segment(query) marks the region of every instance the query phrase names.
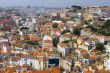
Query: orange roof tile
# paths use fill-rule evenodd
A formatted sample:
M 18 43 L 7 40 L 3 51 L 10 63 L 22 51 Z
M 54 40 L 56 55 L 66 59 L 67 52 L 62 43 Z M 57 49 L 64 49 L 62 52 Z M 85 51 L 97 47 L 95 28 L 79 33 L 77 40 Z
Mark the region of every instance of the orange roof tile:
M 14 73 L 15 71 L 15 69 L 13 68 L 7 68 L 5 72 L 6 73 Z
M 50 40 L 46 40 L 43 42 L 48 43 L 52 43 L 52 41 Z
M 21 66 L 23 67 L 21 68 L 28 68 L 29 66 L 25 64 Z
M 6 72 L 2 69 L 0 69 L 0 73 L 4 73 Z
M 41 41 L 42 39 L 43 38 L 30 34 L 26 34 L 28 35 L 23 35 L 25 39 L 29 39 L 33 41 Z
M 45 53 L 43 52 L 34 52 L 34 54 L 32 55 L 37 56 L 45 56 Z
M 49 70 L 53 73 L 60 73 L 60 70 L 59 69 L 55 67 L 51 67 Z
M 17 61 L 21 59 L 20 57 L 16 57 L 12 59 L 15 61 Z
M 90 52 L 92 53 L 90 54 L 94 55 L 98 55 L 99 51 L 98 50 L 94 50 Z
M 90 56 L 90 59 L 96 59 L 97 57 L 97 55 L 94 55 Z
M 37 71 L 33 71 L 33 73 L 60 73 L 60 70 L 59 69 L 55 67 L 52 67 L 46 70 Z
M 16 47 L 22 47 L 24 45 L 22 44 L 15 44 Z
M 92 71 L 88 70 L 88 71 L 83 72 L 85 73 L 94 73 Z
M 22 68 L 22 66 L 18 66 L 17 64 L 16 69 Z
M 110 36 L 104 36 L 104 38 L 110 38 Z

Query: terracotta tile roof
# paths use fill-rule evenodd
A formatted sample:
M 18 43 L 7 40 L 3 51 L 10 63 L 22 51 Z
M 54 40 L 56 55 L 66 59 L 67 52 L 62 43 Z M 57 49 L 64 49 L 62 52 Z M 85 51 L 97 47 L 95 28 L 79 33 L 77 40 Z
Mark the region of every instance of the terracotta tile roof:
M 45 43 L 52 43 L 52 41 L 50 40 L 44 40 Z
M 22 68 L 22 66 L 18 66 L 17 64 L 16 69 L 18 69 Z
M 3 54 L 4 53 L 3 50 L 0 50 L 0 54 Z
M 28 73 L 25 71 L 21 72 L 19 73 Z
M 0 69 L 0 73 L 4 73 L 6 72 L 2 69 Z
M 27 52 L 30 54 L 34 54 L 35 53 L 31 51 Z
M 89 57 L 91 58 L 89 59 L 91 59 L 95 60 L 97 57 L 97 55 L 93 55 Z
M 46 70 L 37 71 L 33 71 L 33 73 L 60 73 L 60 70 L 59 69 L 55 67 L 52 67 Z
M 34 52 L 33 55 L 36 56 L 45 56 L 45 52 Z
M 52 25 L 54 23 L 50 22 L 46 22 L 48 23 L 45 23 L 45 25 Z
M 47 70 L 44 70 L 40 71 L 34 71 L 31 73 L 49 73 L 49 71 Z
M 83 73 L 93 73 L 93 72 L 89 70 L 90 71 L 86 71 Z
M 51 67 L 49 70 L 53 73 L 60 73 L 60 70 L 59 69 L 55 67 Z
M 23 35 L 25 39 L 30 39 L 30 37 L 32 41 L 41 41 L 42 39 L 42 38 L 34 35 L 28 34 L 27 35 Z
M 72 71 L 69 73 L 76 73 L 78 72 Z
M 59 22 L 61 23 L 57 23 L 60 25 L 64 25 L 64 22 Z M 55 23 L 57 22 L 52 22 Z
M 22 44 L 15 44 L 16 47 L 22 47 L 24 45 Z
M 110 38 L 110 36 L 104 36 L 104 38 Z
M 61 32 L 61 29 L 59 28 L 52 28 L 51 30 L 54 32 Z
M 6 73 L 14 73 L 15 71 L 15 69 L 10 67 L 6 69 L 5 72 Z
M 66 48 L 70 48 L 70 46 L 66 43 L 58 43 L 59 46 Z
M 93 50 L 89 53 L 92 55 L 98 55 L 99 53 L 99 51 L 97 50 Z
M 90 28 L 86 28 L 82 30 L 89 32 L 87 31 L 91 31 L 91 29 Z
M 29 55 L 22 54 L 21 55 L 22 58 L 25 58 Z
M 0 24 L 3 24 L 13 22 L 12 20 L 6 19 L 2 19 L 4 20 L 0 20 Z
M 104 70 L 100 70 L 101 73 L 110 73 L 109 71 L 102 69 Z
M 28 68 L 29 66 L 25 64 L 21 66 L 23 67 L 21 68 Z
M 0 32 L 6 32 L 4 30 L 0 30 Z
M 25 41 L 23 40 L 14 40 L 18 43 L 23 43 Z
M 12 59 L 15 61 L 17 61 L 21 59 L 20 57 L 16 57 Z
M 32 72 L 34 71 L 31 70 L 27 71 L 27 73 L 34 73 Z

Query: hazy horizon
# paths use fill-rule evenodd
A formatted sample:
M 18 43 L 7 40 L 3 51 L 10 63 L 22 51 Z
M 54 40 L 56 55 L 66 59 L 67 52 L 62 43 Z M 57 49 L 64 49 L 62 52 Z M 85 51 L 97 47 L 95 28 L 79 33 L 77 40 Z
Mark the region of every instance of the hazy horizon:
M 19 6 L 25 6 L 29 5 L 33 6 L 46 7 L 67 7 L 73 5 L 77 5 L 86 6 L 90 5 L 88 6 L 93 5 L 97 5 L 106 6 L 110 6 L 110 0 L 0 0 L 0 7 L 6 7 Z

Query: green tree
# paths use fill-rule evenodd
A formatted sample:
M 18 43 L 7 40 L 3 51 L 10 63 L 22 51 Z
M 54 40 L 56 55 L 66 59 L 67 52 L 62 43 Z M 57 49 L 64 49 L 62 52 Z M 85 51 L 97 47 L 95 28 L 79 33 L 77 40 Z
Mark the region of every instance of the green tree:
M 71 41 L 69 40 L 64 40 L 66 41 L 62 41 L 62 43 L 69 43 Z
M 58 28 L 58 23 L 57 25 L 56 23 L 52 25 L 52 28 Z
M 27 41 L 26 43 L 34 46 L 39 44 L 38 41 L 33 42 L 35 41 Z
M 70 30 L 65 30 L 61 32 L 62 35 L 66 33 L 71 32 Z
M 81 6 L 72 5 L 70 11 L 71 12 L 77 12 L 78 10 L 82 10 Z
M 106 35 L 106 32 L 102 29 L 98 30 L 97 32 L 101 34 Z
M 95 26 L 90 25 L 89 27 L 88 25 L 89 29 L 90 27 L 93 32 L 97 32 L 97 28 L 93 27 Z
M 59 37 L 55 37 L 57 38 L 53 38 L 53 46 L 56 47 L 57 47 L 57 45 L 59 41 Z
M 81 29 L 79 28 L 77 28 L 73 30 L 73 34 L 77 35 L 77 39 L 78 39 L 81 33 Z M 76 41 L 77 45 L 77 49 L 78 47 L 78 43 Z
M 105 29 L 106 28 L 109 28 L 110 26 L 110 20 L 107 20 L 104 24 Z
M 99 43 L 96 44 L 96 49 L 102 52 L 105 50 L 104 45 L 105 44 Z
M 72 9 L 81 10 L 83 8 L 81 6 L 73 5 L 71 7 Z
M 73 34 L 80 36 L 81 32 L 81 29 L 79 28 L 77 28 L 73 30 Z

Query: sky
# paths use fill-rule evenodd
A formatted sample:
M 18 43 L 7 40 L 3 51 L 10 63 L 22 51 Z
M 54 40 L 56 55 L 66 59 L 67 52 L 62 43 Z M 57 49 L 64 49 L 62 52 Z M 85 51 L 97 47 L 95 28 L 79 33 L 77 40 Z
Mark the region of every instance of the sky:
M 92 5 L 100 5 L 104 6 L 102 5 L 106 6 L 110 6 L 110 0 L 0 0 L 0 7 L 4 7 L 17 6 L 25 6 L 29 5 L 33 6 L 46 7 L 67 7 L 73 5 L 79 5 L 83 6 Z

